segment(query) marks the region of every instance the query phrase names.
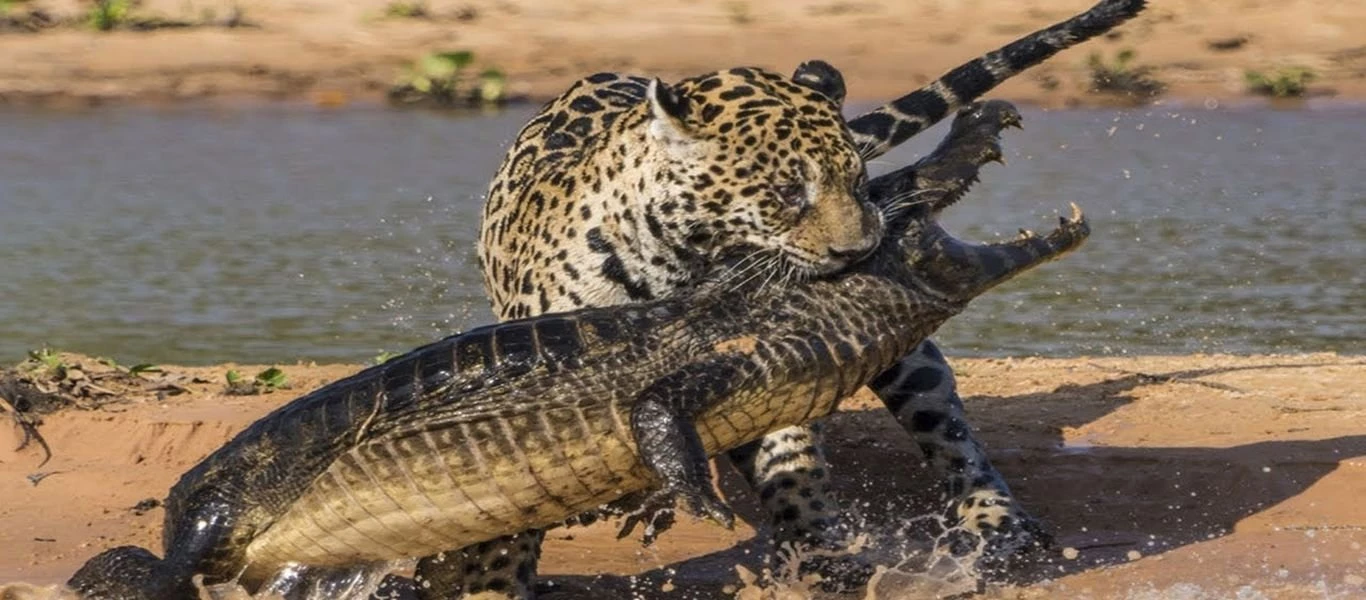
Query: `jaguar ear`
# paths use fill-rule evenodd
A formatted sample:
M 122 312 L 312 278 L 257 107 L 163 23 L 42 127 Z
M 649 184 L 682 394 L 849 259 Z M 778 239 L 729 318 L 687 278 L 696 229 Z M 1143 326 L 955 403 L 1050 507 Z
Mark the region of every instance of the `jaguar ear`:
M 799 65 L 793 75 L 793 82 L 815 90 L 823 94 L 838 106 L 842 106 L 846 92 L 845 84 L 841 73 L 831 65 L 821 60 L 810 60 Z
M 649 83 L 647 93 L 652 119 L 650 130 L 657 138 L 668 141 L 680 142 L 693 140 L 693 136 L 687 122 L 691 108 L 686 98 L 665 83 L 656 78 Z

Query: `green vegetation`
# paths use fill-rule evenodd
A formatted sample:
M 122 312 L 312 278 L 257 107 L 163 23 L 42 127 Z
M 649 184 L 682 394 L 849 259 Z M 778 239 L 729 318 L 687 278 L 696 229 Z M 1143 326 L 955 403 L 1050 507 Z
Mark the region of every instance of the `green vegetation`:
M 164 371 L 156 365 L 151 363 L 139 363 L 126 368 L 126 372 L 132 375 L 141 375 L 145 373 L 162 373 Z
M 92 27 L 100 31 L 109 31 L 126 25 L 129 21 L 132 5 L 131 0 L 95 0 L 94 5 L 87 14 L 87 20 Z
M 142 374 L 163 373 L 164 371 L 157 365 L 150 363 L 141 363 L 130 366 L 122 366 L 113 359 L 105 357 L 97 358 L 98 362 L 120 372 L 135 376 L 141 376 Z
M 395 357 L 399 356 L 401 353 L 386 351 L 380 351 L 372 360 L 375 365 L 384 363 Z
M 187 20 L 168 18 L 156 15 L 140 14 L 134 10 L 137 6 L 136 0 L 93 0 L 93 5 L 81 23 L 89 26 L 96 30 L 105 32 L 119 30 L 146 31 L 173 28 L 216 27 L 232 28 L 239 27 L 250 27 L 255 25 L 245 18 L 245 14 L 238 4 L 233 4 L 225 17 L 219 18 L 213 8 L 205 8 L 201 11 L 197 20 Z
M 475 58 L 471 51 L 448 51 L 427 54 L 414 63 L 389 91 L 389 97 L 392 102 L 404 104 L 426 103 L 441 107 L 472 107 L 500 105 L 507 101 L 506 77 L 500 70 L 492 68 L 485 69 L 476 76 L 469 72 Z
M 273 392 L 280 389 L 285 389 L 289 388 L 286 374 L 280 368 L 270 367 L 256 374 L 251 380 L 247 380 L 239 371 L 230 370 L 225 373 L 226 393 L 233 395 L 252 395 Z
M 1089 56 L 1087 64 L 1091 77 L 1091 90 L 1095 92 L 1129 97 L 1138 100 L 1143 100 L 1157 96 L 1165 90 L 1165 85 L 1151 76 L 1153 69 L 1148 66 L 1137 66 L 1133 65 L 1136 54 L 1132 49 L 1124 49 L 1117 52 L 1113 60 L 1107 61 L 1098 53 L 1093 53 Z
M 395 0 L 388 3 L 384 9 L 384 16 L 390 18 L 427 18 L 432 15 L 424 0 Z
M 1316 74 L 1311 69 L 1303 67 L 1282 67 L 1268 75 L 1259 71 L 1249 70 L 1245 71 L 1244 75 L 1248 91 L 1255 94 L 1264 95 L 1279 98 L 1288 98 L 1301 97 L 1307 92 L 1308 84 L 1316 78 Z
M 61 378 L 65 376 L 61 375 L 70 367 L 64 362 L 57 350 L 45 346 L 36 350 L 31 350 L 27 353 L 28 359 L 24 365 L 29 370 L 42 370 L 44 374 Z
M 0 15 L 5 15 L 18 5 L 27 3 L 29 0 L 0 0 Z

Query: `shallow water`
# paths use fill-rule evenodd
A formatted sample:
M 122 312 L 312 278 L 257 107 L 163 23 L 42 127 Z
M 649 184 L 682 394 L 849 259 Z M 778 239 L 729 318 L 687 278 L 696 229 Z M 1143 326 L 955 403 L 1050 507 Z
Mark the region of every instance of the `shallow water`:
M 506 146 L 530 110 L 463 118 L 416 112 L 357 110 L 335 112 L 274 108 L 237 111 L 109 109 L 85 113 L 2 111 L 0 120 L 0 361 L 15 361 L 28 349 L 46 345 L 116 358 L 119 362 L 362 361 L 490 320 L 472 254 L 482 193 Z M 1124 111 L 1025 111 L 1025 131 L 1007 134 L 1007 166 L 988 167 L 983 185 L 947 214 L 949 228 L 971 239 L 1013 234 L 1021 225 L 1044 231 L 1069 200 L 1078 202 L 1092 218 L 1094 236 L 1080 252 L 984 296 L 937 336 L 948 352 L 961 355 L 1068 355 L 1134 353 L 1364 351 L 1366 300 L 1366 178 L 1360 174 L 1366 109 L 1219 111 L 1162 108 Z M 933 146 L 943 129 L 936 129 L 873 165 L 876 172 L 905 164 Z

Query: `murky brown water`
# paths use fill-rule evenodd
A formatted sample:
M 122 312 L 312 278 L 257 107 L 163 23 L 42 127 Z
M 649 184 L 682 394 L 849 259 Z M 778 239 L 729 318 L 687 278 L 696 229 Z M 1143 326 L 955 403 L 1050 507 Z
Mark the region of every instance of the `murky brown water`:
M 404 350 L 437 336 L 490 320 L 472 257 L 481 195 L 507 144 L 530 111 L 469 118 L 375 110 L 332 112 L 283 109 L 203 112 L 111 109 L 86 114 L 0 111 L 0 360 L 11 361 L 44 344 L 135 362 L 368 360 L 382 350 Z M 1366 315 L 1366 178 L 1359 173 L 1366 108 L 1308 111 L 1234 111 L 1178 110 L 1026 112 L 1026 131 L 1008 134 L 1008 167 L 989 167 L 978 190 L 950 211 L 948 225 L 970 238 L 1012 234 L 1023 224 L 1047 229 L 1052 215 L 1074 200 L 1093 218 L 1094 237 L 1081 252 L 981 298 L 938 336 L 950 353 L 1066 355 L 1128 353 L 1363 351 Z M 900 166 L 934 145 L 938 130 L 875 165 L 878 171 Z

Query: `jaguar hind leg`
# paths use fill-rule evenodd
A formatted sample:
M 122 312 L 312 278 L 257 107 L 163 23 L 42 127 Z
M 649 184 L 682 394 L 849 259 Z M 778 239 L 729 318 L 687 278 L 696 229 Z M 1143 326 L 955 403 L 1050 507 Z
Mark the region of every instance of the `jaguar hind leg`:
M 521 533 L 502 537 L 457 550 L 449 551 L 421 559 L 417 565 L 413 583 L 419 600 L 450 600 L 454 599 L 483 600 L 528 600 L 534 597 L 534 579 L 544 532 L 540 530 L 531 530 Z
M 910 433 L 932 467 L 942 478 L 942 492 L 947 506 L 946 515 L 950 529 L 950 550 L 960 555 L 982 548 L 983 567 L 995 568 L 1030 548 L 1046 546 L 1052 542 L 1039 522 L 1025 511 L 1011 493 L 1008 484 L 993 466 L 965 418 L 963 403 L 957 392 L 955 375 L 933 341 L 926 340 L 897 364 L 874 380 L 871 386 L 902 426 Z

